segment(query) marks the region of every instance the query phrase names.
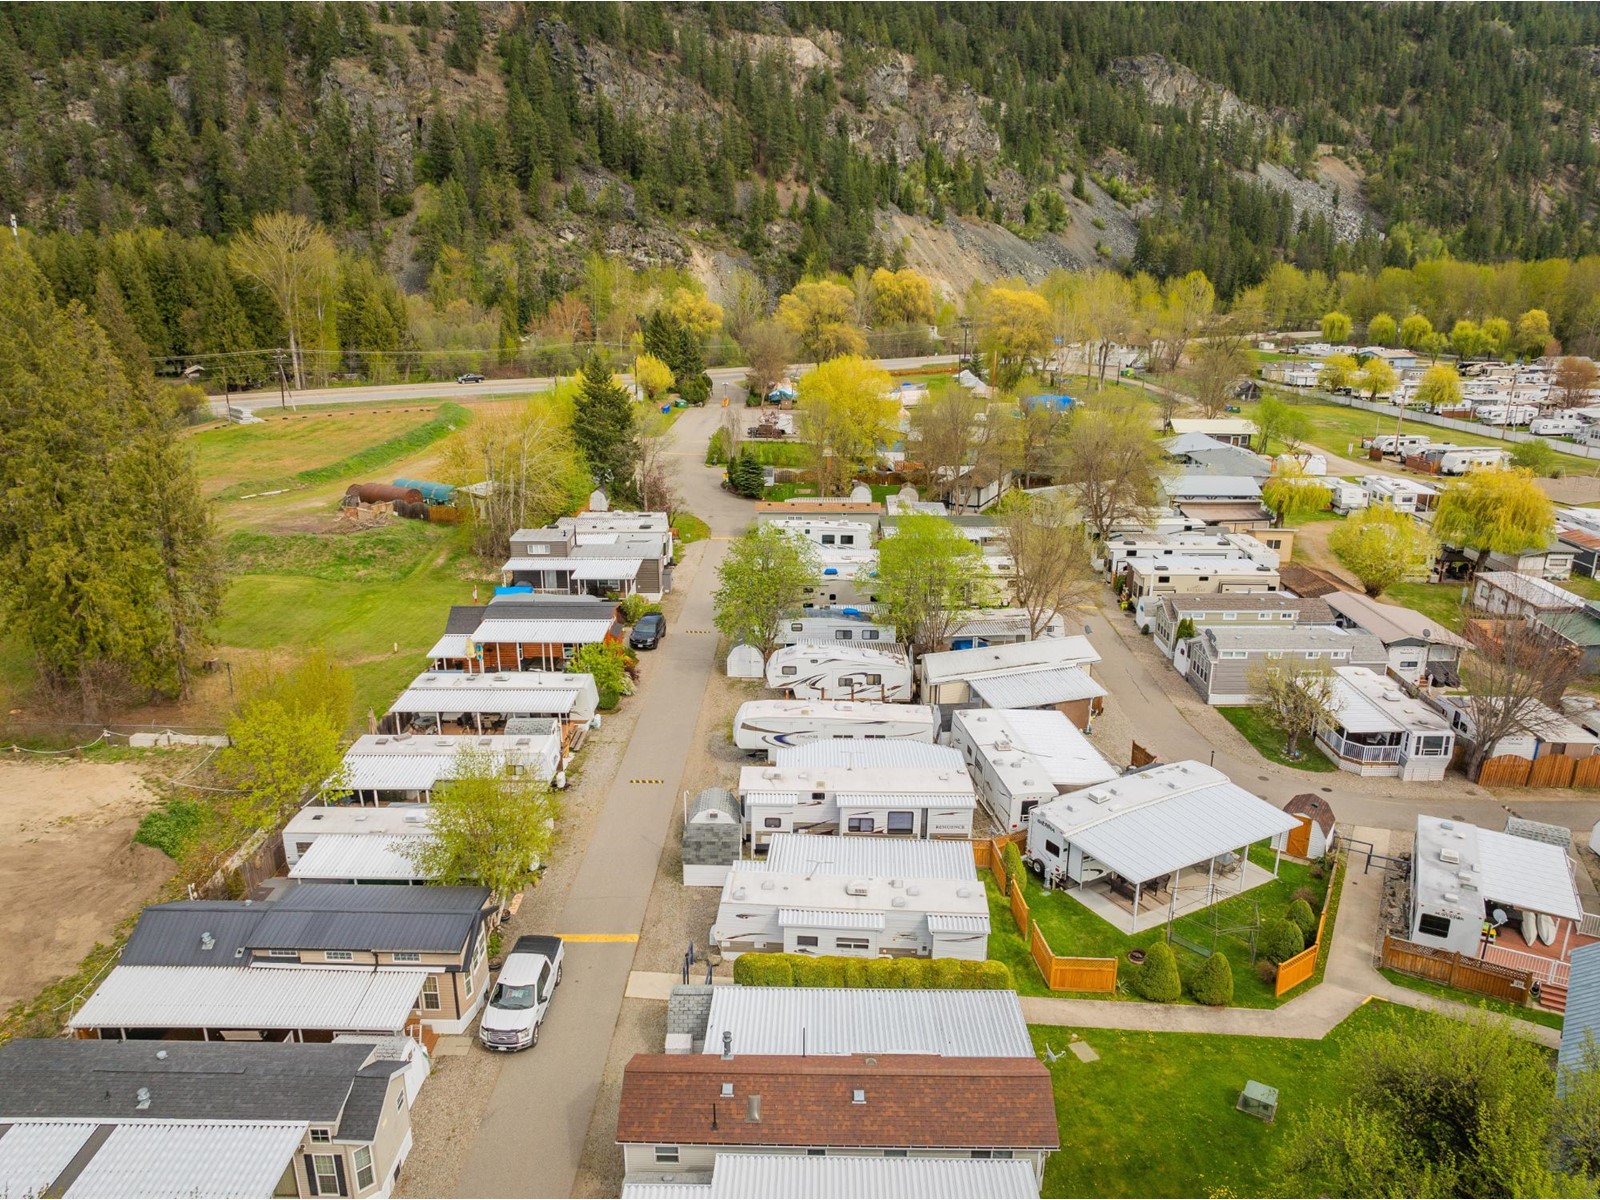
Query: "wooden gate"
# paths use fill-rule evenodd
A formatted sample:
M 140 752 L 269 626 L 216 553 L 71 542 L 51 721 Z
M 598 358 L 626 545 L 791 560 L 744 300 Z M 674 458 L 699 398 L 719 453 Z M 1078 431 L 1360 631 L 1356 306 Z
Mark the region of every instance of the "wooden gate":
M 1301 826 L 1288 834 L 1285 850 L 1288 855 L 1292 857 L 1304 858 L 1309 857 L 1310 840 L 1310 833 L 1312 825 L 1312 818 L 1303 815 L 1297 817 Z
M 1570 788 L 1579 759 L 1562 753 L 1544 756 L 1534 760 L 1531 765 L 1528 783 L 1529 787 L 1543 787 Z

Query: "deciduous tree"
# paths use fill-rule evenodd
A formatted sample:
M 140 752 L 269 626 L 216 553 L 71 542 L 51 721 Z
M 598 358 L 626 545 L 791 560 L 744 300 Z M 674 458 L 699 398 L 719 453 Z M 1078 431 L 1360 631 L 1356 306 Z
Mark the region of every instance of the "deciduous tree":
M 234 270 L 264 287 L 278 308 L 285 328 L 296 388 L 305 387 L 301 353 L 302 344 L 319 340 L 322 322 L 337 278 L 337 255 L 333 242 L 319 226 L 304 216 L 290 212 L 263 213 L 255 219 L 250 231 L 235 238 L 228 255 Z
M 1318 378 L 1319 387 L 1333 391 L 1353 387 L 1359 374 L 1359 365 L 1353 356 L 1346 354 L 1336 354 L 1328 357 L 1324 362 Z
M 1387 360 L 1377 355 L 1366 360 L 1353 385 L 1356 389 L 1367 393 L 1369 401 L 1375 401 L 1378 395 L 1392 392 L 1398 381 L 1398 376 Z
M 998 286 L 989 288 L 982 300 L 978 347 L 983 356 L 995 365 L 995 378 L 989 382 L 1003 391 L 1015 387 L 1031 364 L 1042 357 L 1050 347 L 1050 310 L 1043 297 L 1032 291 Z
M 1412 313 L 1403 318 L 1399 327 L 1399 338 L 1402 346 L 1413 351 L 1422 351 L 1428 339 L 1434 332 L 1431 321 L 1425 316 L 1419 313 Z
M 1329 547 L 1338 559 L 1361 583 L 1367 596 L 1377 597 L 1396 584 L 1426 576 L 1438 554 L 1438 544 L 1426 527 L 1411 516 L 1388 505 L 1372 505 L 1349 517 L 1329 534 Z
M 702 344 L 722 327 L 724 316 L 722 307 L 701 293 L 686 287 L 682 287 L 673 291 L 663 303 L 662 308 L 691 332 Z
M 767 320 L 754 323 L 748 328 L 740 342 L 748 366 L 747 387 L 751 398 L 758 402 L 764 400 L 787 375 L 790 365 L 794 360 L 797 348 L 796 336 L 789 327 L 777 321 Z
M 1349 339 L 1352 327 L 1351 319 L 1347 314 L 1337 311 L 1330 311 L 1321 317 L 1321 333 L 1324 340 L 1336 345 L 1345 343 Z
M 1582 666 L 1573 646 L 1556 636 L 1551 628 L 1531 619 L 1484 612 L 1468 612 L 1467 625 L 1473 645 L 1460 659 L 1460 677 L 1464 692 L 1462 703 L 1472 730 L 1465 766 L 1468 777 L 1475 780 L 1482 766 L 1503 738 L 1526 734 L 1547 736 L 1560 726 L 1559 700 Z M 1558 629 L 1562 618 L 1558 614 L 1550 619 Z
M 893 535 L 880 541 L 876 576 L 869 584 L 879 599 L 879 612 L 919 654 L 944 648 L 965 610 L 992 602 L 995 591 L 991 576 L 984 564 L 981 550 L 945 518 L 922 514 L 901 518 Z
M 820 565 L 810 543 L 771 524 L 757 524 L 731 543 L 717 571 L 720 584 L 714 595 L 715 626 L 734 644 L 745 643 L 758 649 L 765 658 L 778 646 L 782 623 L 801 612 L 807 589 L 816 586 L 820 576 Z
M 853 298 L 849 287 L 826 280 L 805 280 L 780 299 L 775 319 L 792 331 L 798 340 L 802 352 L 818 363 L 837 357 L 863 354 L 867 348 L 865 338 L 853 322 Z
M 1328 671 L 1306 665 L 1271 666 L 1264 664 L 1251 670 L 1249 677 L 1253 704 L 1265 710 L 1285 735 L 1284 756 L 1295 760 L 1301 756 L 1300 739 L 1313 736 L 1318 726 L 1333 721 L 1335 712 L 1334 676 Z
M 1545 310 L 1534 308 L 1522 313 L 1517 322 L 1515 334 L 1515 342 L 1517 350 L 1526 357 L 1533 358 L 1544 354 L 1547 345 L 1551 340 L 1552 335 L 1549 315 Z
M 1140 520 L 1160 503 L 1163 460 L 1144 406 L 1112 401 L 1083 406 L 1074 416 L 1062 450 L 1057 477 L 1090 528 L 1105 542 L 1115 525 L 1126 520 Z
M 1185 374 L 1186 385 L 1204 415 L 1213 418 L 1222 414 L 1233 399 L 1238 384 L 1250 374 L 1251 362 L 1242 340 L 1236 337 L 1217 335 L 1202 340 L 1190 356 L 1191 362 Z
M 877 327 L 887 327 L 931 323 L 934 317 L 935 301 L 932 281 L 909 267 L 894 271 L 879 267 L 871 276 L 873 301 L 872 310 L 873 323 Z
M 674 381 L 671 369 L 665 362 L 650 353 L 642 353 L 634 360 L 633 377 L 634 381 L 644 393 L 649 402 L 653 404 L 672 387 Z
M 797 430 L 808 446 L 821 496 L 837 495 L 853 476 L 872 459 L 878 446 L 888 438 L 899 411 L 896 402 L 886 396 L 890 383 L 888 375 L 866 360 L 853 356 L 830 359 L 803 375 L 798 382 Z
M 1548 495 L 1528 471 L 1515 468 L 1481 468 L 1468 474 L 1463 481 L 1446 489 L 1439 502 L 1432 525 L 1433 532 L 1444 544 L 1478 552 L 1472 573 L 1481 570 L 1492 552 L 1514 554 L 1546 544 L 1554 531 L 1556 511 Z
M 1007 502 L 1000 516 L 1000 545 L 1015 567 L 1010 589 L 1014 603 L 1028 614 L 1030 640 L 1040 638 L 1056 617 L 1089 606 L 1097 584 L 1082 518 L 1057 494 L 1031 496 L 1020 492 Z
M 1398 336 L 1398 326 L 1393 316 L 1386 312 L 1378 312 L 1368 320 L 1367 335 L 1369 342 L 1381 346 L 1390 347 L 1394 345 Z
M 1285 460 L 1276 465 L 1272 474 L 1262 487 L 1262 501 L 1273 513 L 1275 527 L 1282 527 L 1290 522 L 1308 517 L 1325 510 L 1332 499 L 1332 492 L 1322 477 L 1309 475 L 1297 464 Z
M 1259 452 L 1264 455 L 1270 454 L 1272 440 L 1276 439 L 1292 450 L 1308 438 L 1311 427 L 1310 420 L 1303 411 L 1279 397 L 1269 394 L 1260 401 L 1250 417 L 1257 430 Z
M 1471 320 L 1461 319 L 1455 322 L 1449 336 L 1449 343 L 1453 352 L 1463 361 L 1473 358 L 1483 352 L 1485 340 L 1479 327 Z
M 1591 391 L 1600 377 L 1600 370 L 1591 358 L 1567 356 L 1559 360 L 1552 380 L 1558 393 L 1560 406 L 1565 408 L 1578 407 L 1589 403 Z
M 1454 367 L 1442 363 L 1427 368 L 1418 384 L 1413 397 L 1414 401 L 1436 411 L 1456 408 L 1462 401 L 1462 391 L 1459 374 Z

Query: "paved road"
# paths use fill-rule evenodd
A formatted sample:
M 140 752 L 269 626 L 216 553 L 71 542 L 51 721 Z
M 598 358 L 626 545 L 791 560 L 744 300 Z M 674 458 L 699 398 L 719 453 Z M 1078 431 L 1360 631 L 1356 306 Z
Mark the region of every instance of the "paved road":
M 562 984 L 536 1050 L 506 1059 L 485 1110 L 474 1147 L 468 1151 L 457 1194 L 468 1197 L 571 1196 L 578 1167 L 674 805 L 678 804 L 686 760 L 715 655 L 711 595 L 726 541 L 712 540 L 688 552 L 676 584 L 687 594 L 677 625 L 660 649 L 645 656 L 644 682 L 630 702 L 640 708 L 635 732 L 621 758 L 555 932 L 596 939 L 569 943 Z M 750 506 L 720 490 L 721 472 L 701 466 L 705 444 L 720 421 L 720 406 L 686 412 L 674 425 L 673 437 L 686 508 L 709 522 L 715 539 L 737 534 L 749 520 Z
M 529 377 L 509 379 L 492 379 L 480 384 L 458 384 L 453 381 L 313 389 L 290 392 L 287 400 L 294 406 L 340 405 L 466 398 L 466 399 L 534 394 L 550 390 L 558 380 L 554 377 Z M 230 395 L 229 402 L 233 407 L 251 411 L 277 409 L 282 402 L 278 391 L 263 391 Z M 886 370 L 910 370 L 933 365 L 954 365 L 957 360 L 953 355 L 925 357 L 881 359 L 878 364 Z M 742 367 L 719 367 L 708 371 L 715 385 L 744 379 L 747 370 Z M 219 416 L 226 415 L 221 399 L 212 399 L 212 411 Z M 631 382 L 631 375 L 619 375 L 623 382 Z M 796 371 L 806 370 L 806 364 L 796 364 Z

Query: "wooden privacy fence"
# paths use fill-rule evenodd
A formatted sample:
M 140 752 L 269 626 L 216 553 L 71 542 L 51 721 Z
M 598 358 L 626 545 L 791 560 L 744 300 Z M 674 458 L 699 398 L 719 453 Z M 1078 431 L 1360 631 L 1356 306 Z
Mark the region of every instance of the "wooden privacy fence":
M 1532 760 L 1517 756 L 1505 755 L 1490 758 L 1482 764 L 1476 782 L 1487 787 L 1600 788 L 1600 755 L 1579 758 L 1563 754 L 1551 754 Z
M 1115 958 L 1082 958 L 1058 956 L 1051 950 L 1039 925 L 1034 921 L 1031 928 L 1030 947 L 1032 955 L 1048 987 L 1054 991 L 1093 992 L 1114 993 L 1116 989 L 1118 962 Z
M 1019 933 L 1024 936 L 1028 936 L 1030 925 L 1030 910 L 1024 898 L 1020 880 L 1013 879 L 1010 884 L 1009 902 L 1011 913 Z
M 1381 962 L 1384 967 L 1458 989 L 1518 1004 L 1527 1002 L 1533 979 L 1531 972 L 1474 959 L 1455 952 L 1421 945 L 1386 934 L 1381 951 Z
M 1330 883 L 1329 895 L 1325 900 L 1322 913 L 1319 919 L 1314 940 L 1303 952 L 1279 964 L 1275 978 L 1275 996 L 1280 997 L 1290 990 L 1311 978 L 1315 970 L 1326 924 L 1328 908 L 1332 901 L 1332 889 L 1338 881 L 1336 872 L 1335 877 Z
M 1005 846 L 1009 843 L 1016 843 L 1020 845 L 1025 837 L 1025 832 L 1019 832 L 1007 836 L 985 839 L 976 839 L 971 841 L 975 864 L 978 869 L 989 868 L 1002 894 L 1008 891 L 1008 882 L 1005 871 L 1003 852 Z

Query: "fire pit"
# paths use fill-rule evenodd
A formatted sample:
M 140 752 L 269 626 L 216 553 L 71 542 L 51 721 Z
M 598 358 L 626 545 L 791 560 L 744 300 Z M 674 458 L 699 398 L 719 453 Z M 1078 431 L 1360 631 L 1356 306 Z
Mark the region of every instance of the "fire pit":
M 1128 957 L 1129 962 L 1136 965 L 1141 964 L 1145 961 L 1146 953 L 1143 949 L 1134 949 L 1129 951 Z

